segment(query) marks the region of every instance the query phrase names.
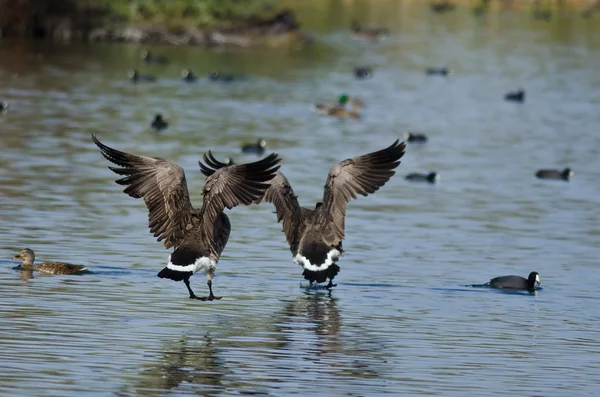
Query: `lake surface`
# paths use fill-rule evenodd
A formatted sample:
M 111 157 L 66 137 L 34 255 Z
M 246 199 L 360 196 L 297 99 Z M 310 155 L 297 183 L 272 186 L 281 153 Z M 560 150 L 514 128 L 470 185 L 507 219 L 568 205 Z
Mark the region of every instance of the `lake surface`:
M 527 12 L 506 11 L 476 18 L 467 9 L 444 15 L 432 15 L 425 6 L 402 7 L 378 2 L 337 11 L 333 1 L 303 8 L 299 15 L 318 42 L 315 46 L 216 50 L 156 46 L 155 52 L 172 58 L 169 66 L 141 66 L 141 46 L 112 44 L 65 44 L 0 40 L 0 99 L 9 100 L 11 109 L 0 118 L 0 396 L 256 395 L 281 396 L 477 395 L 597 396 L 600 379 L 600 168 L 600 24 L 566 12 L 549 22 L 533 21 Z M 320 199 L 327 172 L 337 161 L 388 146 L 406 131 L 426 133 L 429 143 L 409 146 L 395 177 L 376 194 L 351 202 L 347 210 L 345 252 L 334 291 L 308 290 L 269 204 L 228 210 L 233 230 L 214 279 L 215 294 L 225 296 L 218 302 L 189 301 L 184 285 L 156 277 L 170 253 L 148 233 L 145 204 L 122 193 L 90 135 L 120 150 L 171 159 L 185 168 L 193 204 L 201 206 L 202 176 L 196 163 L 207 150 L 243 163 L 257 158 L 240 152 L 240 145 L 261 138 L 283 158 L 282 167 L 303 205 L 311 207 Z M 88 265 L 91 274 L 76 276 L 27 275 L 12 269 L 11 257 L 24 247 L 35 249 L 38 260 L 60 260 Z M 315 102 L 333 102 L 344 91 L 367 102 L 361 120 L 338 120 L 314 115 L 309 109 Z M 540 272 L 543 289 L 533 294 L 467 287 L 504 274 L 527 275 L 532 270 Z M 352 40 L 346 32 L 350 19 L 390 26 L 393 37 L 376 45 Z M 576 172 L 570 183 L 535 180 L 536 169 L 570 167 Z M 216 69 L 248 75 L 247 80 L 233 84 L 210 84 L 204 76 Z M 407 173 L 437 170 L 442 178 L 436 186 L 407 183 L 403 178 Z M 158 77 L 157 83 L 132 85 L 125 76 L 132 66 Z M 148 128 L 155 112 L 162 112 L 171 125 L 158 135 Z M 445 64 L 454 72 L 448 78 L 425 76 L 424 67 Z M 361 64 L 375 67 L 373 80 L 354 80 L 352 69 Z M 504 93 L 521 87 L 527 90 L 525 104 L 504 102 Z M 187 66 L 203 78 L 195 85 L 182 84 L 178 73 Z M 199 273 L 190 280 L 197 295 L 207 294 L 205 277 Z

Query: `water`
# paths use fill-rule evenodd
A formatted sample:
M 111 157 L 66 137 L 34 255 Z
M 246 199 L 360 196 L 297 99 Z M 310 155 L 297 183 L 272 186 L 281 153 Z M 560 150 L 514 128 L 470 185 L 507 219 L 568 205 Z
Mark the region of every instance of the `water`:
M 300 13 L 320 44 L 309 49 L 296 46 L 250 50 L 217 50 L 159 47 L 154 50 L 173 59 L 169 66 L 144 68 L 138 62 L 142 46 L 0 41 L 0 98 L 10 101 L 11 110 L 0 118 L 0 232 L 3 238 L 0 265 L 0 394 L 9 396 L 256 395 L 494 395 L 498 393 L 538 396 L 595 395 L 600 378 L 598 259 L 600 255 L 599 113 L 600 97 L 600 45 L 598 25 L 567 13 L 549 23 L 530 20 L 529 15 L 507 10 L 478 20 L 464 10 L 439 17 L 428 13 L 426 6 L 401 7 L 379 2 L 368 9 L 351 9 L 343 16 L 308 5 Z M 206 150 L 243 162 L 256 159 L 239 153 L 240 145 L 261 137 L 284 158 L 282 167 L 304 206 L 313 206 L 320 198 L 327 171 L 338 160 L 386 147 L 408 129 L 429 135 L 427 145 L 409 147 L 396 176 L 376 194 L 349 203 L 344 256 L 334 292 L 307 290 L 268 204 L 231 210 L 232 235 L 219 263 L 214 288 L 223 301 L 188 301 L 184 285 L 155 277 L 169 254 L 147 231 L 147 211 L 142 202 L 126 196 L 90 138 L 91 132 L 116 149 L 167 158 L 185 167 L 193 203 L 200 206 L 203 179 L 196 164 Z M 26 246 L 35 250 L 39 260 L 61 260 L 88 265 L 92 273 L 81 276 L 28 276 L 14 270 L 10 257 Z M 361 121 L 321 118 L 308 111 L 313 102 L 333 101 L 343 91 L 364 99 L 368 106 Z M 526 275 L 533 270 L 540 272 L 543 289 L 534 294 L 502 292 L 465 286 L 505 274 Z M 350 40 L 345 30 L 352 16 L 365 12 L 365 22 L 392 25 L 393 38 L 375 46 Z M 238 84 L 183 84 L 177 76 L 187 66 L 203 77 L 215 68 L 250 76 Z M 570 183 L 538 181 L 532 176 L 537 169 L 572 167 L 576 174 Z M 132 86 L 125 78 L 127 70 L 135 65 L 159 77 L 157 84 Z M 403 175 L 435 169 L 442 175 L 438 186 L 408 184 Z M 171 124 L 167 132 L 156 134 L 147 128 L 155 112 L 162 112 Z M 371 81 L 356 81 L 350 73 L 357 64 L 373 65 L 376 74 Z M 424 76 L 424 66 L 447 64 L 455 73 L 447 78 Z M 503 93 L 523 86 L 528 92 L 525 104 L 504 103 Z M 190 280 L 197 294 L 207 294 L 204 276 L 198 274 Z

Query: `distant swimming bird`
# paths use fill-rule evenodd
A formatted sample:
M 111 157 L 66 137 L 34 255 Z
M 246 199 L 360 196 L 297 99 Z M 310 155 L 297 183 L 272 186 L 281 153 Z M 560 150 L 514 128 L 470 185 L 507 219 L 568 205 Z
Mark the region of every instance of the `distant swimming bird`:
M 345 106 L 341 105 L 320 104 L 316 104 L 311 110 L 316 113 L 320 115 L 330 116 L 340 118 L 350 118 L 359 119 L 360 115 L 357 109 L 355 108 L 349 110 Z
M 9 106 L 8 102 L 4 101 L 2 102 L 0 102 L 0 113 L 6 113 L 8 110 Z
M 229 157 L 225 157 L 223 163 L 227 165 L 235 165 L 235 162 L 233 158 Z
M 21 259 L 23 260 L 22 264 L 18 266 L 18 270 L 36 270 L 45 273 L 57 275 L 69 275 L 84 272 L 88 270 L 85 266 L 59 262 L 52 262 L 46 261 L 38 265 L 34 265 L 35 255 L 31 249 L 25 248 L 18 254 L 13 257 L 13 259 Z
M 212 81 L 227 82 L 231 82 L 242 79 L 242 76 L 238 76 L 231 74 L 223 74 L 217 71 L 209 74 L 209 79 Z
M 188 69 L 184 69 L 181 74 L 182 76 L 183 81 L 190 83 L 193 83 L 197 81 L 197 77 L 195 75 L 192 71 Z
M 369 79 L 373 76 L 373 72 L 371 68 L 369 67 L 357 67 L 354 69 L 354 73 L 357 79 Z
M 431 172 L 427 174 L 415 173 L 408 174 L 405 178 L 407 180 L 413 182 L 427 182 L 432 184 L 436 183 L 439 179 L 440 177 L 438 173 L 436 172 Z
M 120 167 L 108 167 L 115 173 L 124 177 L 115 182 L 126 187 L 124 192 L 134 198 L 143 198 L 149 211 L 149 229 L 159 241 L 164 240 L 165 248 L 175 248 L 168 258 L 168 265 L 158 273 L 158 277 L 184 282 L 192 299 L 206 300 L 221 299 L 213 295 L 212 282 L 219 258 L 229 238 L 231 227 L 228 217 L 222 210 L 240 205 L 249 205 L 261 197 L 269 186 L 268 182 L 275 176 L 280 159 L 276 154 L 272 154 L 257 162 L 230 166 L 216 160 L 210 151 L 203 156 L 205 164 L 199 162 L 201 171 L 207 178 L 202 192 L 204 199 L 200 210 L 191 206 L 184 169 L 165 159 L 134 155 L 113 149 L 103 144 L 92 134 L 92 138 L 106 159 Z M 190 287 L 189 278 L 198 271 L 204 271 L 208 280 L 209 293 L 208 297 L 197 297 Z
M 168 126 L 168 122 L 163 119 L 162 115 L 157 113 L 152 123 L 151 124 L 151 128 L 157 131 L 161 131 L 167 128 Z
M 355 108 L 361 108 L 365 107 L 365 103 L 361 99 L 354 97 L 352 97 L 346 94 L 342 94 L 338 99 L 338 103 L 343 106 L 350 104 Z
M 164 64 L 168 63 L 168 58 L 163 56 L 154 56 L 150 51 L 146 50 L 142 53 L 142 59 L 147 63 Z
M 522 277 L 513 275 L 498 277 L 492 279 L 484 285 L 494 288 L 509 289 L 524 290 L 528 290 L 532 291 L 539 287 L 540 283 L 541 283 L 539 275 L 537 272 L 531 272 L 526 280 Z
M 352 33 L 353 37 L 357 39 L 361 39 L 371 41 L 375 41 L 382 40 L 389 37 L 390 31 L 386 28 L 362 27 L 357 21 L 353 21 L 350 28 Z
M 508 101 L 519 102 L 523 102 L 525 98 L 525 91 L 522 89 L 516 91 L 505 94 L 504 99 Z
M 560 170 L 546 169 L 538 170 L 535 175 L 538 179 L 547 179 L 562 180 L 569 181 L 574 174 L 571 168 L 566 168 L 560 172 Z
M 450 73 L 450 69 L 447 67 L 427 67 L 424 72 L 428 75 L 433 75 L 448 76 Z
M 332 281 L 340 269 L 336 263 L 343 254 L 342 241 L 345 236 L 345 216 L 347 203 L 358 195 L 366 196 L 378 190 L 395 174 L 394 170 L 400 163 L 400 159 L 405 153 L 405 144 L 397 141 L 390 146 L 382 150 L 341 161 L 330 169 L 325 186 L 322 202 L 318 202 L 314 209 L 300 207 L 297 197 L 285 176 L 279 170 L 274 179 L 270 181 L 271 186 L 264 195 L 264 201 L 274 204 L 278 222 L 283 222 L 283 229 L 295 262 L 304 269 L 303 276 L 312 283 L 322 283 L 329 279 L 328 288 L 334 287 Z
M 129 72 L 129 76 L 130 80 L 134 83 L 143 82 L 153 82 L 157 79 L 154 76 L 146 75 L 139 73 L 138 71 L 134 69 Z
M 403 134 L 404 140 L 410 143 L 423 143 L 427 142 L 428 138 L 425 134 L 408 132 Z
M 259 138 L 256 143 L 254 143 L 244 144 L 241 149 L 243 153 L 250 153 L 254 154 L 261 155 L 265 152 L 266 145 L 266 141 L 263 139 Z
M 430 6 L 431 11 L 438 13 L 444 13 L 452 11 L 456 8 L 455 4 L 449 1 L 439 1 L 432 3 Z

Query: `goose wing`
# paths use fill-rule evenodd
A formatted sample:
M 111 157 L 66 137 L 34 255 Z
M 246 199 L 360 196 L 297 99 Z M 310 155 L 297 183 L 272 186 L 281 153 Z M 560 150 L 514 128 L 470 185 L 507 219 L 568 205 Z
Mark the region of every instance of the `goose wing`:
M 274 176 L 279 167 L 280 158 L 274 153 L 259 161 L 244 164 L 227 166 L 223 163 L 217 162 L 209 151 L 208 155 L 204 154 L 204 163 L 200 163 L 201 172 L 208 177 L 203 190 L 204 202 L 200 212 L 204 234 L 210 241 L 215 241 L 218 245 L 218 237 L 215 222 L 225 208 L 230 209 L 239 205 L 247 205 L 251 204 L 261 197 L 269 186 L 269 182 Z
M 304 228 L 305 211 L 303 211 L 298 202 L 297 198 L 289 182 L 282 172 L 278 171 L 270 182 L 270 186 L 266 191 L 263 198 L 259 198 L 258 203 L 263 199 L 267 202 L 272 203 L 275 207 L 278 222 L 283 222 L 283 230 L 292 252 L 296 254 L 300 236 Z
M 120 167 L 109 167 L 113 172 L 126 177 L 116 180 L 116 184 L 125 185 L 124 193 L 134 198 L 143 198 L 149 211 L 149 229 L 159 241 L 164 240 L 164 247 L 170 248 L 179 244 L 184 238 L 187 230 L 193 227 L 198 221 L 190 200 L 184 170 L 176 164 L 164 159 L 136 155 L 113 149 L 105 145 L 92 135 L 93 141 L 100 149 L 105 158 Z
M 324 192 L 322 210 L 322 216 L 327 224 L 332 226 L 333 234 L 327 237 L 335 239 L 327 243 L 335 244 L 344 239 L 345 216 L 346 204 L 352 199 L 356 199 L 358 194 L 365 196 L 376 191 L 386 183 L 395 172 L 394 170 L 400 163 L 399 159 L 405 154 L 405 142 L 400 143 L 397 139 L 392 145 L 382 150 L 348 159 L 342 161 L 333 167 L 329 172 Z

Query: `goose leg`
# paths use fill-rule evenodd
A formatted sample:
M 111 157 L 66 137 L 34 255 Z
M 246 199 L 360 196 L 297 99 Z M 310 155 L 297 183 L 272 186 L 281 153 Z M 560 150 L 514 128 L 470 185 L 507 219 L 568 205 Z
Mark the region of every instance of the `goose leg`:
M 329 283 L 323 288 L 330 289 L 334 287 L 338 285 L 337 284 L 333 284 L 331 279 L 330 278 Z
M 183 280 L 188 290 L 190 295 L 189 298 L 192 299 L 200 299 L 195 295 L 190 286 L 189 279 L 187 278 Z
M 208 279 L 207 284 L 209 288 L 209 296 L 207 297 L 195 298 L 197 299 L 205 301 L 207 300 L 211 301 L 214 300 L 218 300 L 222 299 L 222 297 L 218 297 L 213 294 L 212 287 L 212 280 Z

